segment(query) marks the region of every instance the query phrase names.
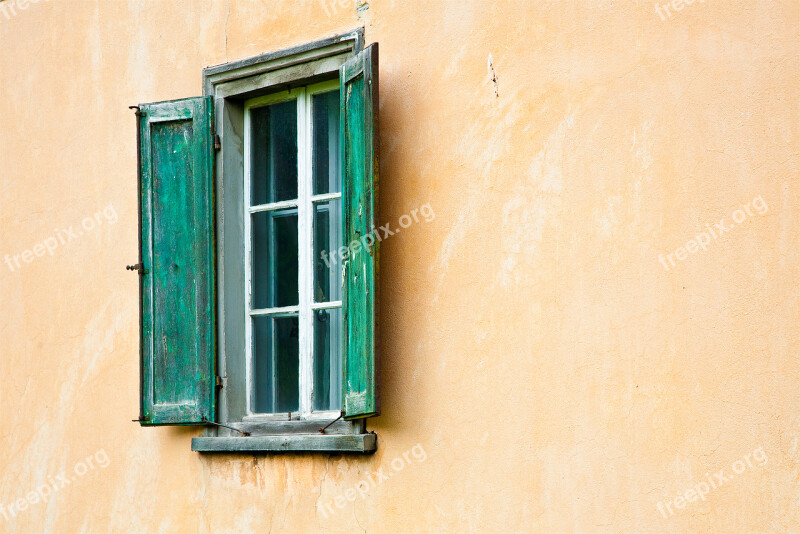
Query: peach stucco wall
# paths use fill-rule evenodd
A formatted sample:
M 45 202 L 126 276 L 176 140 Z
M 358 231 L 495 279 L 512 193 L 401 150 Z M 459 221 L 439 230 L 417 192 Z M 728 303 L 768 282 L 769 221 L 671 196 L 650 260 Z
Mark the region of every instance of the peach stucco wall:
M 800 387 L 800 241 L 800 4 L 795 0 L 673 2 L 657 11 L 652 0 L 405 1 L 373 0 L 357 9 L 351 0 L 43 0 L 0 3 L 0 451 L 0 531 L 5 532 L 434 532 L 797 532 L 800 528 Z M 383 415 L 369 423 L 381 440 L 376 455 L 365 457 L 313 454 L 285 456 L 202 456 L 189 450 L 198 430 L 136 426 L 138 386 L 137 278 L 123 268 L 136 260 L 136 145 L 131 104 L 200 95 L 202 67 L 284 48 L 360 27 L 381 47 L 381 219 L 395 226 L 400 216 L 428 203 L 436 214 L 382 243 Z M 53 491 L 35 499 L 29 493 L 52 482 Z M 30 251 L 17 268 L 12 256 Z

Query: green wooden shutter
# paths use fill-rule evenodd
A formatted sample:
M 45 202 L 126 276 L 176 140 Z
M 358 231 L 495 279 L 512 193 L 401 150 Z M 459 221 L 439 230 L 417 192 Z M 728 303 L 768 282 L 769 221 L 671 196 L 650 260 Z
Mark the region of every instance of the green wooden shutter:
M 215 331 L 213 176 L 213 102 L 209 96 L 141 105 L 139 111 L 140 202 L 141 262 L 139 267 L 141 287 L 141 406 L 140 421 L 142 425 L 197 424 L 215 420 Z
M 346 246 L 354 241 L 373 242 L 366 250 L 360 250 L 345 261 L 344 310 L 343 405 L 345 420 L 380 415 L 379 387 L 377 370 L 379 350 L 377 316 L 377 308 L 379 243 L 377 239 L 378 207 L 378 44 L 373 44 L 346 62 L 340 69 L 342 151 L 344 194 L 344 242 Z

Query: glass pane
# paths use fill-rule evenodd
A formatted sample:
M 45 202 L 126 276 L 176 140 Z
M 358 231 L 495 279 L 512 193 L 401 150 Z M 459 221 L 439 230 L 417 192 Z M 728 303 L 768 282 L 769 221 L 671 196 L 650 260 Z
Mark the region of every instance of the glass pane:
M 256 213 L 252 215 L 252 271 L 251 275 L 252 293 L 252 309 L 261 309 L 297 305 L 299 301 L 298 288 L 298 220 L 296 208 Z
M 299 323 L 297 315 L 288 317 L 253 317 L 254 397 L 253 409 L 254 413 L 272 413 L 295 412 L 299 410 Z
M 314 207 L 314 300 L 318 302 L 336 301 L 341 300 L 341 287 L 342 281 L 341 274 L 342 260 L 339 249 L 342 245 L 341 210 L 341 200 L 336 200 L 316 203 Z
M 341 308 L 336 309 L 318 310 L 314 311 L 314 323 L 315 339 L 314 352 L 315 356 L 314 367 L 314 392 L 313 409 L 318 411 L 325 410 L 341 410 L 341 347 L 342 317 Z
M 297 113 L 296 100 L 290 101 L 252 109 L 250 113 L 251 119 L 251 202 L 253 206 L 297 198 L 298 184 Z
M 319 194 L 341 192 L 341 178 L 339 136 L 339 90 L 330 92 L 312 95 L 313 131 L 313 194 Z

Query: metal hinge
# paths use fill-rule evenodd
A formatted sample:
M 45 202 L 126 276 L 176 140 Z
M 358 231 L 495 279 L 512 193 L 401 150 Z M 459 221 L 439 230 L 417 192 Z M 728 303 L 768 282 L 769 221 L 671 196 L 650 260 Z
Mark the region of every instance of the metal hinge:
M 222 148 L 220 136 L 216 133 L 214 136 L 214 147 L 215 151 L 218 151 Z
M 220 376 L 216 376 L 215 379 L 215 386 L 218 388 L 223 388 L 223 381 L 221 377 Z
M 250 432 L 244 431 L 232 426 L 224 424 L 214 422 L 209 420 L 204 416 L 202 416 L 201 420 L 204 424 L 217 426 L 220 427 L 235 431 L 240 433 L 244 436 L 251 436 Z
M 137 271 L 139 275 L 143 275 L 148 273 L 147 272 L 144 268 L 143 263 L 138 263 L 134 265 L 130 265 L 126 266 L 126 270 L 135 271 Z
M 345 414 L 343 410 L 342 410 L 337 418 L 332 421 L 325 426 L 319 429 L 318 431 L 323 434 L 325 433 L 325 430 L 335 423 L 337 421 L 343 418 L 344 414 Z

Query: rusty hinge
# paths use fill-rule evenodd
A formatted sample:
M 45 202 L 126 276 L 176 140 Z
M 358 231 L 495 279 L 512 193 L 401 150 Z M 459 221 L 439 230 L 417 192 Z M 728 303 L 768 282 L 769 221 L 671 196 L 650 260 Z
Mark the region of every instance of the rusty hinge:
M 244 431 L 232 426 L 224 424 L 214 422 L 209 420 L 204 416 L 202 416 L 201 420 L 204 424 L 217 426 L 220 427 L 235 431 L 240 433 L 244 436 L 251 436 L 250 432 Z
M 217 151 L 221 150 L 222 145 L 221 144 L 221 140 L 219 135 L 215 133 L 214 138 L 214 147 L 215 151 Z
M 324 434 L 326 429 L 328 428 L 344 416 L 344 412 L 342 409 L 339 416 L 324 427 L 320 428 L 318 431 L 323 434 Z
M 133 109 L 135 110 L 135 114 L 137 117 L 141 117 L 145 115 L 145 113 L 141 111 L 140 107 L 138 106 L 129 106 L 129 109 Z
M 147 272 L 144 268 L 143 263 L 138 263 L 134 265 L 130 265 L 126 266 L 126 270 L 135 271 L 137 271 L 139 275 L 143 275 L 148 273 Z
M 218 388 L 223 388 L 223 381 L 221 377 L 220 376 L 216 376 L 215 379 L 215 386 Z

